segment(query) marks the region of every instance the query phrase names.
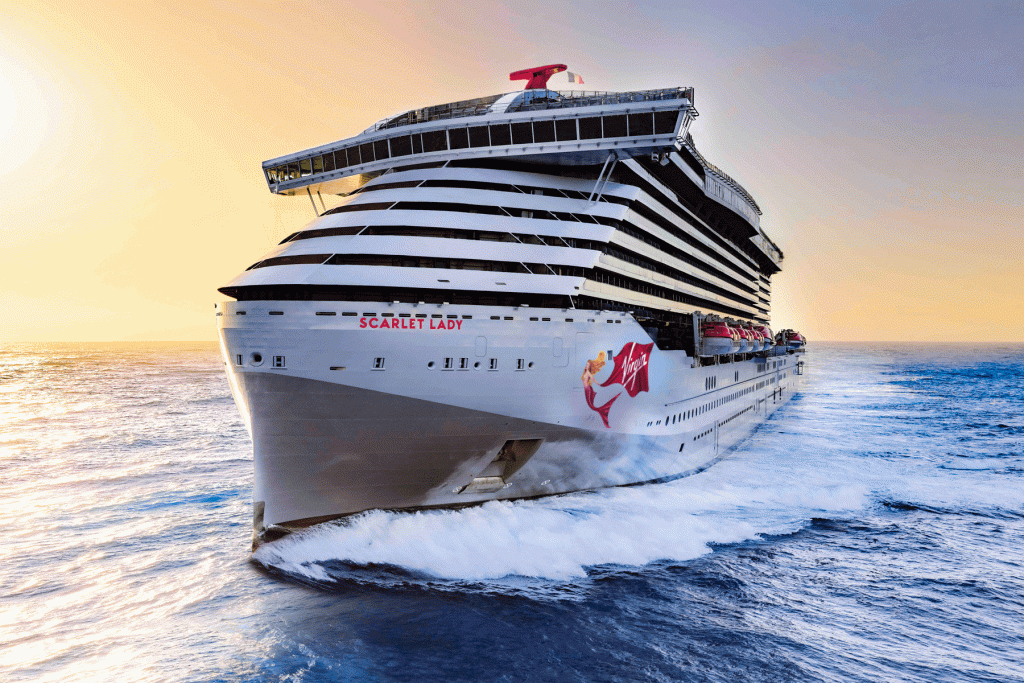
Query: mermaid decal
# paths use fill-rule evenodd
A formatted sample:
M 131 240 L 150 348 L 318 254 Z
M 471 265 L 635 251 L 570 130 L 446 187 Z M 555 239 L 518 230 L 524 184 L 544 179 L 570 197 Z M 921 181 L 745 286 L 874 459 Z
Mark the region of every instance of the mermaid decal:
M 621 384 L 630 397 L 634 397 L 640 392 L 649 390 L 647 367 L 653 343 L 644 345 L 631 342 L 626 344 L 614 359 L 615 366 L 609 378 L 598 386 L 605 387 L 615 383 Z M 595 405 L 596 391 L 593 386 L 594 378 L 606 364 L 606 355 L 602 350 L 595 360 L 587 360 L 582 377 L 586 399 L 589 407 L 600 415 L 606 427 L 610 427 L 608 416 L 612 405 L 623 392 L 619 392 L 602 406 Z
M 598 355 L 596 359 L 587 361 L 582 377 L 585 396 L 589 407 L 593 410 L 599 413 L 606 427 L 610 427 L 608 420 L 608 416 L 611 406 L 620 394 L 617 394 L 610 400 L 602 406 L 596 406 L 594 400 L 596 396 L 596 392 L 593 386 L 593 377 L 600 372 L 606 364 L 605 354 L 602 350 Z

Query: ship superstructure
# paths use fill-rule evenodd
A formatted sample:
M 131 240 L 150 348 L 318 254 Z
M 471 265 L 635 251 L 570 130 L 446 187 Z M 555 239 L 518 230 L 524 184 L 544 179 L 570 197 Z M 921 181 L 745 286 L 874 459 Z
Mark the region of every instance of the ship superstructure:
M 761 210 L 748 192 L 699 153 L 687 131 L 696 114 L 692 87 L 615 93 L 532 89 L 415 110 L 380 121 L 356 137 L 266 161 L 263 168 L 272 193 L 307 196 L 319 215 L 219 291 L 236 300 L 216 306 L 233 391 L 255 441 L 255 531 L 300 526 L 373 508 L 406 509 L 541 495 L 670 477 L 701 469 L 757 425 L 791 392 L 804 368 L 799 356 L 766 340 L 772 278 L 783 256 L 760 227 Z M 737 337 L 736 347 L 712 343 L 723 328 Z

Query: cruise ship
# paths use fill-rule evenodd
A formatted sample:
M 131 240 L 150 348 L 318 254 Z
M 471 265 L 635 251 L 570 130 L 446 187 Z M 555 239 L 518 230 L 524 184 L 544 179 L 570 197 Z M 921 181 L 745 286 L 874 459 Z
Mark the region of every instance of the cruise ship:
M 373 509 L 416 510 L 540 496 L 674 478 L 703 470 L 737 444 L 796 392 L 805 369 L 805 339 L 790 329 L 776 338 L 769 329 L 771 282 L 784 257 L 761 226 L 761 210 L 747 190 L 700 154 L 688 130 L 697 115 L 692 87 L 621 92 L 555 91 L 547 82 L 566 65 L 550 65 L 511 74 L 528 81 L 524 90 L 408 111 L 380 121 L 354 137 L 268 160 L 262 166 L 270 192 L 312 204 L 312 220 L 219 290 L 230 300 L 215 304 L 220 340 L 232 392 L 254 443 L 254 545 L 303 527 Z

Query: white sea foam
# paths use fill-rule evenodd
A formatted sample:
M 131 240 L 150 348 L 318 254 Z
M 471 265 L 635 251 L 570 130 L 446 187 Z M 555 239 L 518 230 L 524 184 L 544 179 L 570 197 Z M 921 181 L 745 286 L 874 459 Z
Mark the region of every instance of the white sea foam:
M 707 553 L 712 545 L 756 539 L 763 534 L 792 533 L 816 518 L 853 518 L 882 500 L 938 507 L 1004 508 L 1018 510 L 1024 507 L 1024 493 L 991 479 L 991 473 L 936 468 L 934 447 L 928 434 L 906 434 L 906 420 L 932 409 L 910 390 L 890 383 L 874 360 L 837 366 L 824 365 L 798 400 L 790 403 L 737 450 L 703 473 L 667 484 L 613 489 L 532 501 L 494 502 L 466 510 L 407 513 L 371 512 L 342 524 L 326 524 L 261 547 L 253 557 L 262 563 L 322 581 L 330 576 L 320 563 L 339 559 L 361 564 L 388 564 L 448 579 L 479 580 L 515 575 L 565 580 L 585 574 L 588 567 L 606 564 L 641 565 L 658 560 L 686 561 Z
M 868 488 L 857 482 L 836 483 L 824 475 L 792 479 L 786 472 L 767 468 L 748 452 L 694 477 L 666 484 L 614 489 L 534 501 L 496 502 L 462 510 L 409 513 L 370 512 L 343 524 L 324 525 L 261 547 L 253 556 L 257 561 L 318 580 L 328 578 L 319 563 L 339 558 L 360 564 L 390 564 L 448 579 L 477 580 L 515 575 L 565 580 L 584 575 L 588 567 L 606 564 L 641 565 L 657 560 L 689 561 L 710 551 L 709 544 L 741 542 L 768 533 L 791 533 L 812 517 L 848 513 L 869 504 Z

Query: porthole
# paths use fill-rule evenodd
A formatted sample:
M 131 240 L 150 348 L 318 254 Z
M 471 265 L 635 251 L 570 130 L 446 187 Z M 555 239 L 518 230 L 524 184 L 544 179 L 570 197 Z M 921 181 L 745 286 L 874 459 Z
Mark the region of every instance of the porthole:
M 482 364 L 478 361 L 474 363 L 474 369 L 479 369 L 481 365 Z
M 534 362 L 529 362 L 528 364 L 528 368 L 531 369 L 533 369 L 534 365 Z
M 435 362 L 433 361 L 431 361 L 427 363 L 427 368 L 429 369 L 433 369 L 435 366 Z
M 250 356 L 250 364 L 254 366 L 258 366 L 262 365 L 264 360 L 262 354 L 259 352 L 253 352 Z

